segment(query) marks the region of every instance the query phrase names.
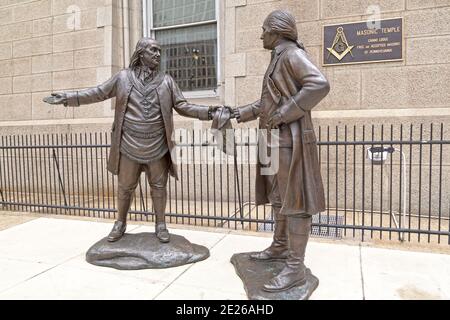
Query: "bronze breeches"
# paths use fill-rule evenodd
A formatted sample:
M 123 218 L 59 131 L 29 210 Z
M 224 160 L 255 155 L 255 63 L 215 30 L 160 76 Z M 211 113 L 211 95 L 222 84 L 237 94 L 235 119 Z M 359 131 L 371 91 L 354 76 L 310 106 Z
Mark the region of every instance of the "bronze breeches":
M 163 219 L 167 198 L 167 192 L 166 187 L 168 178 L 170 163 L 170 153 L 165 153 L 167 154 L 160 159 L 146 164 L 141 164 L 130 159 L 123 155 L 121 155 L 120 162 L 120 169 L 118 179 L 118 210 L 119 220 L 126 221 L 127 214 L 129 210 L 134 193 L 139 181 L 140 176 L 143 170 L 146 173 L 151 192 L 151 195 L 155 212 L 158 220 Z

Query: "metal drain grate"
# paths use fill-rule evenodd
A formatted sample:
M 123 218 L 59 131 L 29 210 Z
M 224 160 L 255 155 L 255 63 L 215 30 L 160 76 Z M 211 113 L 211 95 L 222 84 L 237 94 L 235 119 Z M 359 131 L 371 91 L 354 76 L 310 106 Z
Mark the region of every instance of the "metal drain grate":
M 311 235 L 312 237 L 327 238 L 338 239 L 342 239 L 342 230 L 341 228 L 322 226 L 313 226 Z M 312 222 L 313 224 L 330 225 L 343 225 L 344 216 L 337 216 L 329 215 L 331 216 L 317 214 L 313 216 Z
M 273 231 L 273 227 L 274 225 L 270 223 L 262 223 L 258 225 L 258 231 L 267 232 L 271 232 Z
M 341 228 L 322 226 L 313 226 L 311 234 L 312 237 L 327 238 L 338 239 L 342 239 L 342 230 Z M 313 216 L 312 223 L 315 224 L 328 225 L 326 224 L 333 225 L 343 225 L 344 220 L 344 216 L 334 216 L 320 215 L 318 214 Z M 269 231 L 269 232 L 273 231 L 273 224 L 263 223 L 258 225 L 258 231 Z

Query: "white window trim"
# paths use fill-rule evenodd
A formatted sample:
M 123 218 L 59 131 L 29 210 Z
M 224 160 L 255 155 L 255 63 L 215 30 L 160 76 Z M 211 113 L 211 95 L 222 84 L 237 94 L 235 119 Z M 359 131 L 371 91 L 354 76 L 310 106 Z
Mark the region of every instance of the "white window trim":
M 145 37 L 155 37 L 155 31 L 186 27 L 215 23 L 217 28 L 217 60 L 216 64 L 217 84 L 216 83 L 217 88 L 214 90 L 203 90 L 182 92 L 186 98 L 213 98 L 218 97 L 217 90 L 220 84 L 221 74 L 221 54 L 220 45 L 221 41 L 220 24 L 220 17 L 219 13 L 220 9 L 220 0 L 215 0 L 215 10 L 216 15 L 215 20 L 211 20 L 192 23 L 183 24 L 172 26 L 165 27 L 153 28 L 153 23 L 152 0 L 143 0 L 143 33 Z
M 217 20 L 213 19 L 215 20 L 209 20 L 196 22 L 183 24 L 169 26 L 153 28 L 151 29 L 154 33 L 154 31 L 166 30 L 175 29 L 179 29 L 185 27 L 197 26 L 202 25 L 213 24 L 217 24 Z
M 196 91 L 187 91 L 183 92 L 183 96 L 188 99 L 207 98 L 217 98 L 218 96 L 216 90 L 198 90 Z

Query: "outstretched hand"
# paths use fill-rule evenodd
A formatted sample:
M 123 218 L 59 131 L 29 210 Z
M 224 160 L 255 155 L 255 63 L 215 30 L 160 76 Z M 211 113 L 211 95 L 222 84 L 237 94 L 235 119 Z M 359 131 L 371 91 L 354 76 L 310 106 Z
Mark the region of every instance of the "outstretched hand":
M 283 124 L 283 120 L 281 115 L 277 110 L 271 117 L 268 122 L 268 128 L 271 129 L 279 129 L 279 127 Z
M 209 111 L 210 115 L 210 120 L 214 119 L 215 116 L 217 112 L 221 112 L 222 109 L 228 109 L 230 112 L 230 119 L 234 119 L 239 118 L 240 114 L 239 114 L 238 110 L 234 109 L 229 106 L 223 105 L 219 106 L 211 106 Z
M 224 104 L 223 108 L 227 108 L 230 112 L 230 119 L 238 119 L 240 118 L 240 114 L 238 109 L 233 109 L 232 107 L 228 106 L 225 106 Z
M 65 93 L 52 93 L 50 97 L 46 97 L 42 100 L 46 103 L 54 105 L 64 104 L 64 106 L 67 106 L 68 104 L 67 97 Z
M 237 109 L 233 109 L 232 114 L 232 118 L 239 119 L 240 119 L 240 113 L 238 109 L 236 108 Z

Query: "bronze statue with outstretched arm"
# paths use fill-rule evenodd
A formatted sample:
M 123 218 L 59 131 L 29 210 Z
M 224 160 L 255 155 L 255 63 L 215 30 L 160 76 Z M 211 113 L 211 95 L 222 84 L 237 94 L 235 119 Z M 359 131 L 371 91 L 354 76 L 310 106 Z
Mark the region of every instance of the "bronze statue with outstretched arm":
M 172 136 L 174 130 L 173 117 L 173 109 L 181 115 L 202 120 L 211 120 L 217 107 L 196 105 L 188 103 L 172 77 L 158 70 L 161 56 L 161 48 L 156 40 L 149 38 L 142 38 L 138 43 L 129 68 L 121 71 L 104 83 L 96 87 L 73 92 L 55 93 L 43 100 L 50 104 L 61 104 L 74 107 L 103 101 L 115 97 L 116 101 L 114 121 L 112 127 L 112 135 L 111 148 L 108 163 L 108 170 L 118 176 L 118 219 L 107 239 L 112 242 L 119 240 L 125 234 L 128 213 L 134 192 L 137 186 L 141 172 L 146 171 L 151 191 L 151 196 L 156 216 L 156 224 L 155 229 L 158 239 L 164 243 L 169 242 L 170 238 L 165 221 L 165 212 L 167 197 L 166 187 L 169 173 L 177 178 L 174 144 Z

